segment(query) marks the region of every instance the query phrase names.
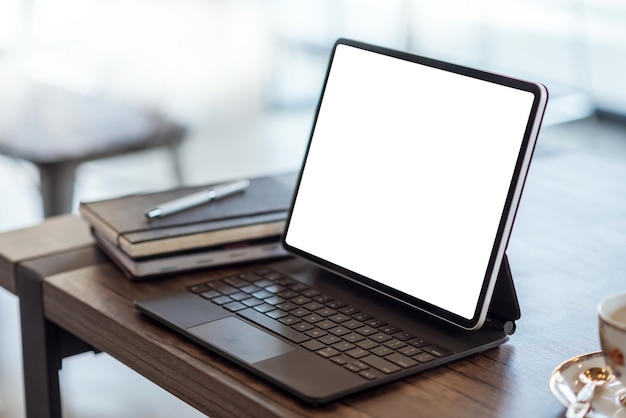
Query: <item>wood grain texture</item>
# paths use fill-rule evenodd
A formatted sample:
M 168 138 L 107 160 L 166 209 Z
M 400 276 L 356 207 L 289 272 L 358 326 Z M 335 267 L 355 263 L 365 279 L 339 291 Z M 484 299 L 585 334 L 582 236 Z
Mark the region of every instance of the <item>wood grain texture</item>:
M 87 246 L 94 245 L 88 226 L 81 218 L 74 215 L 62 215 L 50 218 L 38 225 L 7 232 L 0 234 L 0 286 L 14 293 L 16 292 L 14 269 L 17 264 L 21 262 Z
M 368 417 L 527 417 L 531 416 L 562 417 L 565 410 L 551 395 L 547 384 L 552 371 L 566 359 L 598 349 L 596 306 L 605 295 L 626 291 L 626 281 L 623 276 L 626 264 L 626 170 L 624 166 L 573 153 L 543 155 L 533 163 L 508 253 L 522 312 L 516 332 L 504 346 L 356 395 L 320 408 L 308 407 L 271 385 L 136 312 L 131 304 L 133 299 L 202 281 L 221 272 L 213 270 L 142 283 L 129 282 L 112 264 L 100 264 L 47 277 L 44 284 L 44 309 L 47 317 L 89 343 L 113 356 L 211 417 L 249 416 Z

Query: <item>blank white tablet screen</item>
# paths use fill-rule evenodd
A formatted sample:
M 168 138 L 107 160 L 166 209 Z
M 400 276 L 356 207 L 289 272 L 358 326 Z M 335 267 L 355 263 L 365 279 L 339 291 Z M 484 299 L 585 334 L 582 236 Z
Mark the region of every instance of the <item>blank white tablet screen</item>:
M 321 104 L 285 241 L 291 246 L 468 319 L 473 317 L 483 283 L 534 98 L 531 93 L 344 45 L 338 45 Z

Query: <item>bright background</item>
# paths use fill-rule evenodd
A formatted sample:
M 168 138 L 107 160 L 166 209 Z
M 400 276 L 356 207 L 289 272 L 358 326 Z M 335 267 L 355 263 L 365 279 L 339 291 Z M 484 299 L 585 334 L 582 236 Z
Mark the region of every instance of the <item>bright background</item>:
M 23 75 L 74 91 L 125 100 L 158 110 L 187 125 L 191 133 L 183 149 L 185 183 L 196 184 L 226 178 L 296 169 L 300 165 L 331 45 L 337 37 L 343 36 L 481 68 L 509 73 L 545 83 L 552 92 L 546 122 L 538 146 L 579 147 L 626 164 L 626 133 L 620 121 L 626 113 L 626 3 L 618 0 L 384 0 L 1 0 L 0 5 L 0 81 Z M 64 361 L 61 379 L 66 417 L 198 417 L 194 410 L 105 355 L 86 354 Z M 76 201 L 175 186 L 166 155 L 158 150 L 141 154 L 85 164 L 79 168 Z M 0 156 L 0 231 L 34 224 L 42 220 L 36 170 L 26 163 Z M 22 418 L 23 414 L 20 344 L 16 297 L 0 290 L 0 417 Z M 0 90 L 0 118 L 12 108 L 4 86 Z

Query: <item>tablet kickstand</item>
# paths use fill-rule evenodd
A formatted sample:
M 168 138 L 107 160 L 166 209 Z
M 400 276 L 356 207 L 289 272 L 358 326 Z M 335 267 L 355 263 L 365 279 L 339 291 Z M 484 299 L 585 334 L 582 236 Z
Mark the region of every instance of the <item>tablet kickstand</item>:
M 505 254 L 499 273 L 490 305 L 486 320 L 486 324 L 492 327 L 503 330 L 506 334 L 510 335 L 514 333 L 516 328 L 515 321 L 521 317 L 520 307 L 515 289 L 507 255 Z

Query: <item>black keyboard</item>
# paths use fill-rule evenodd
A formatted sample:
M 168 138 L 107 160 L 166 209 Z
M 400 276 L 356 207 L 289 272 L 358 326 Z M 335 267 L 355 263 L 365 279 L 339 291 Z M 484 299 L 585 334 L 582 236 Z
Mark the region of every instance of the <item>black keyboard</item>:
M 257 269 L 251 271 L 188 287 L 188 290 L 246 319 L 278 334 L 289 340 L 358 374 L 367 379 L 377 379 L 377 374 L 372 372 L 372 368 L 387 375 L 449 355 L 451 351 L 424 338 L 414 335 L 358 309 L 333 298 L 301 282 L 270 269 Z

